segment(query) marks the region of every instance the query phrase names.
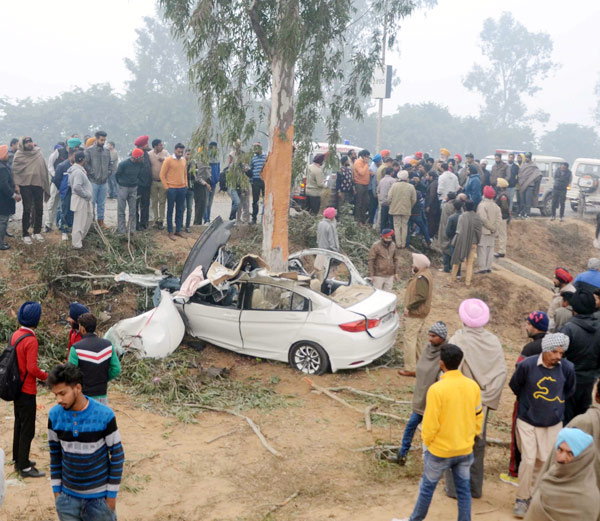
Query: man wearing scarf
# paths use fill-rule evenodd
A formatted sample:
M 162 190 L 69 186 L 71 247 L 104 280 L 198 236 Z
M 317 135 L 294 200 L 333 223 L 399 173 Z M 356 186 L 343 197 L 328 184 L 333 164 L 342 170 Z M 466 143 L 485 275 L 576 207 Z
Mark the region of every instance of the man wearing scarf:
M 19 140 L 18 149 L 13 159 L 12 170 L 17 193 L 21 196 L 23 203 L 22 229 L 23 241 L 27 244 L 33 244 L 29 232 L 30 225 L 33 224 L 33 238 L 40 242 L 44 240 L 41 234 L 43 214 L 43 204 L 50 198 L 50 189 L 48 169 L 40 148 L 35 146 L 31 137 L 24 137 Z
M 381 232 L 381 239 L 373 244 L 369 252 L 368 259 L 368 272 L 375 288 L 387 291 L 392 291 L 393 284 L 398 272 L 398 265 L 400 260 L 397 248 L 394 243 L 394 230 L 387 228 Z
M 478 299 L 467 299 L 459 305 L 459 315 L 463 325 L 452 337 L 449 342 L 457 345 L 464 351 L 464 358 L 460 368 L 463 374 L 477 382 L 481 390 L 481 397 L 483 408 L 483 427 L 481 435 L 476 438 L 473 449 L 474 459 L 470 475 L 471 491 L 472 497 L 478 498 L 482 496 L 486 439 L 486 428 L 490 410 L 496 410 L 499 406 L 501 394 L 507 378 L 507 369 L 501 342 L 494 334 L 484 328 L 490 320 L 490 312 L 486 303 Z M 446 493 L 451 497 L 457 497 L 451 472 L 446 474 Z
M 528 357 L 519 363 L 510 381 L 510 387 L 516 396 L 519 403 L 516 424 L 516 438 L 521 457 L 519 468 L 519 480 L 513 514 L 519 518 L 523 518 L 527 512 L 537 477 L 538 469 L 542 467 L 550 453 L 552 444 L 561 428 L 565 409 L 565 402 L 575 391 L 575 373 L 571 362 L 562 359 L 569 346 L 569 338 L 561 333 L 547 334 L 542 341 L 542 353 Z
M 413 411 L 406 425 L 403 436 L 401 446 L 398 451 L 398 462 L 401 466 L 405 465 L 407 456 L 410 449 L 415 432 L 418 426 L 422 421 L 426 404 L 426 396 L 429 389 L 438 379 L 440 372 L 440 354 L 448 336 L 448 332 L 446 324 L 442 321 L 438 321 L 433 324 L 428 332 L 429 341 L 422 353 L 416 365 L 416 381 L 413 396 L 412 405 Z
M 430 311 L 433 292 L 433 276 L 430 270 L 430 261 L 425 255 L 412 253 L 412 265 L 413 277 L 408 281 L 405 292 L 404 321 L 404 369 L 399 371 L 399 375 L 415 377 L 416 373 L 416 364 L 421 352 L 421 348 L 423 341 L 424 323 Z
M 597 485 L 594 467 L 595 450 L 593 437 L 577 428 L 564 428 L 559 433 L 554 446 L 555 450 L 553 457 L 549 459 L 534 495 L 525 520 L 530 521 L 596 521 L 600 516 L 600 492 Z
M 540 181 L 542 177 L 542 173 L 536 164 L 532 162 L 532 155 L 530 151 L 524 155 L 524 161 L 518 173 L 519 194 L 521 205 L 519 211 L 520 218 L 528 218 L 533 205 L 537 206 L 536 194 L 537 194 Z
M 465 210 L 458 220 L 456 234 L 452 241 L 454 248 L 451 259 L 452 268 L 451 277 L 454 282 L 463 262 L 466 261 L 465 274 L 465 282 L 466 286 L 470 286 L 473 272 L 474 263 L 476 258 L 477 246 L 480 241 L 482 233 L 482 221 L 479 215 L 475 214 L 476 203 L 469 199 L 465 204 Z
M 557 267 L 554 273 L 554 282 L 555 293 L 548 307 L 548 316 L 550 320 L 549 330 L 554 330 L 554 320 L 556 311 L 562 307 L 563 298 L 562 295 L 563 292 L 569 292 L 576 293 L 576 288 L 572 285 L 573 277 L 565 268 Z

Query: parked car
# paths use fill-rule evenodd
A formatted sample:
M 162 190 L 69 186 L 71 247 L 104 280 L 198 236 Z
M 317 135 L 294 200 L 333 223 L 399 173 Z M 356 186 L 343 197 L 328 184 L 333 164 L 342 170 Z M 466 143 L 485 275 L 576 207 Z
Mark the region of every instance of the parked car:
M 217 218 L 203 234 L 192 249 L 184 267 L 181 279 L 182 283 L 201 264 L 206 278 L 199 286 L 193 296 L 187 299 L 174 298 L 190 335 L 215 345 L 240 353 L 262 358 L 287 362 L 294 368 L 308 374 L 319 374 L 368 365 L 393 347 L 399 322 L 396 310 L 397 299 L 395 294 L 375 289 L 363 279 L 349 259 L 341 254 L 319 249 L 304 250 L 289 256 L 289 274 L 271 274 L 264 263 L 256 256 L 246 256 L 232 269 L 211 260 L 225 257 L 223 250 L 232 225 Z M 312 266 L 316 255 L 324 259 L 322 280 L 314 277 Z
M 600 206 L 600 192 L 599 188 L 600 180 L 600 159 L 584 158 L 577 158 L 572 165 L 573 179 L 570 187 L 567 193 L 567 197 L 573 210 L 577 211 L 580 199 L 580 197 L 585 197 L 585 201 L 586 207 L 596 207 Z
M 561 164 L 566 159 L 555 156 L 533 155 L 532 160 L 538 167 L 542 173 L 542 179 L 540 183 L 537 203 L 536 207 L 539 209 L 542 216 L 547 216 L 551 215 L 552 196 L 553 180 L 554 174 Z M 485 157 L 488 163 L 487 167 L 490 172 L 494 162 L 494 155 L 490 155 Z M 501 150 L 503 161 L 507 161 L 509 151 Z

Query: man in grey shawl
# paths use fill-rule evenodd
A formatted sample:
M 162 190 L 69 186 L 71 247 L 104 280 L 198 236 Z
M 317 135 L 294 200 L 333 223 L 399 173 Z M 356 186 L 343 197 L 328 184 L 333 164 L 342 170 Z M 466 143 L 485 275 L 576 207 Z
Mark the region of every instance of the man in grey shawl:
M 474 457 L 470 475 L 472 497 L 477 498 L 482 497 L 482 491 L 484 472 L 484 460 L 486 440 L 486 428 L 489 414 L 489 410 L 496 410 L 499 406 L 501 394 L 507 378 L 507 369 L 501 342 L 494 334 L 483 328 L 489 322 L 490 314 L 489 309 L 485 302 L 478 299 L 466 299 L 459 305 L 459 315 L 463 325 L 450 339 L 449 343 L 457 345 L 463 350 L 464 356 L 460 369 L 463 374 L 477 382 L 481 389 L 481 397 L 484 413 L 483 426 L 481 436 L 476 437 L 473 451 Z M 446 473 L 446 494 L 451 497 L 456 497 L 454 482 L 451 473 Z
M 451 257 L 452 271 L 452 281 L 457 277 L 462 262 L 466 260 L 465 277 L 465 284 L 470 287 L 476 257 L 477 247 L 481 238 L 482 230 L 482 221 L 480 216 L 475 213 L 476 204 L 469 199 L 465 204 L 465 212 L 459 217 L 456 233 L 453 242 L 454 250 Z
M 441 350 L 447 339 L 448 333 L 446 323 L 439 321 L 433 324 L 428 332 L 429 342 L 421 354 L 416 365 L 416 382 L 414 390 L 412 403 L 413 411 L 405 427 L 401 445 L 398 451 L 398 461 L 399 465 L 405 465 L 407 456 L 410 449 L 415 432 L 418 426 L 422 421 L 425 409 L 427 392 L 431 386 L 437 381 L 440 373 L 440 367 L 439 363 Z
M 538 192 L 540 181 L 542 177 L 542 173 L 536 164 L 532 160 L 532 154 L 529 152 L 525 154 L 525 159 L 520 168 L 518 176 L 519 195 L 521 204 L 519 210 L 519 217 L 528 219 L 532 205 L 537 205 L 536 197 Z

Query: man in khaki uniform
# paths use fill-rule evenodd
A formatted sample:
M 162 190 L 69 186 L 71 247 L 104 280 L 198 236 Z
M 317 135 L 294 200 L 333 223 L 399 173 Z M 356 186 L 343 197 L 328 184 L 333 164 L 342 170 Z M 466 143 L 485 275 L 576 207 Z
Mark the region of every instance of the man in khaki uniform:
M 392 291 L 394 280 L 397 275 L 399 258 L 400 254 L 395 246 L 393 241 L 394 231 L 386 228 L 381 232 L 381 239 L 373 244 L 369 252 L 368 259 L 368 272 L 375 288 L 386 291 Z
M 398 372 L 403 376 L 415 376 L 416 363 L 420 355 L 422 345 L 424 344 L 425 322 L 430 311 L 433 291 L 433 278 L 430 268 L 430 261 L 425 255 L 412 253 L 413 263 L 413 276 L 408 282 L 405 293 L 404 326 L 404 369 Z
M 478 273 L 491 273 L 492 264 L 493 262 L 495 241 L 502 223 L 502 219 L 501 210 L 494 200 L 496 194 L 494 189 L 490 186 L 486 186 L 483 190 L 484 200 L 478 205 L 477 212 L 482 221 L 482 234 L 478 246 L 477 255 L 479 263 L 479 269 Z
M 388 193 L 389 207 L 389 214 L 392 215 L 397 248 L 405 248 L 408 229 L 408 222 L 411 216 L 412 209 L 417 199 L 416 191 L 413 184 L 408 182 L 408 172 L 403 170 L 398 173 L 398 182 L 392 185 Z
M 147 153 L 150 161 L 152 172 L 151 201 L 155 222 L 154 227 L 158 229 L 163 229 L 163 219 L 165 218 L 166 198 L 167 193 L 162 184 L 160 178 L 160 172 L 163 162 L 169 155 L 168 151 L 164 149 L 164 145 L 161 139 L 154 139 L 152 142 L 153 149 Z

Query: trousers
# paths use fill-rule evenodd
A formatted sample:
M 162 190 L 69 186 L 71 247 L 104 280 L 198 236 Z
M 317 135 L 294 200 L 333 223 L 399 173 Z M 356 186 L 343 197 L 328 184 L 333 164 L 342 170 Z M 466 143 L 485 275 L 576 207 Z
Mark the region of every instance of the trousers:
M 556 218 L 556 211 L 560 206 L 560 213 L 559 215 L 561 219 L 564 217 L 567 191 L 565 190 L 558 190 L 554 189 L 552 192 L 552 218 Z
M 356 192 L 355 197 L 355 217 L 359 222 L 364 224 L 367 220 L 367 214 L 369 207 L 369 194 L 368 185 L 355 184 L 355 188 Z
M 107 195 L 108 187 L 107 183 L 102 184 L 98 184 L 92 183 L 93 203 L 94 207 L 96 210 L 96 217 L 98 221 L 103 221 L 105 216 L 105 204 Z
M 499 226 L 496 247 L 497 245 L 497 253 L 502 254 L 506 254 L 507 237 L 508 219 L 502 219 Z
M 477 245 L 473 244 L 469 253 L 465 261 L 465 283 L 467 287 L 471 285 L 474 264 L 477 257 Z M 452 265 L 452 271 L 451 276 L 453 280 L 457 277 L 458 273 L 461 268 L 461 263 Z
M 60 521 L 117 521 L 116 513 L 109 508 L 104 498 L 86 499 L 78 498 L 62 492 L 55 500 L 55 504 L 58 516 Z
M 35 434 L 36 402 L 36 395 L 22 393 L 13 401 L 15 419 L 13 433 L 13 458 L 15 462 L 17 470 L 22 470 L 30 466 L 29 459 L 31 444 Z
M 425 318 L 408 317 L 404 317 L 404 369 L 408 371 L 415 371 L 417 362 L 422 350 L 422 346 L 424 341 Z
M 152 208 L 153 218 L 156 223 L 162 223 L 165 217 L 166 205 L 166 191 L 160 181 L 153 181 L 151 187 L 151 204 Z
M 5 244 L 5 239 L 8 226 L 8 222 L 10 217 L 9 215 L 0 215 L 0 246 L 4 244 Z
M 263 179 L 252 179 L 251 183 L 252 191 L 252 222 L 256 223 L 259 207 L 259 205 L 261 194 L 264 199 L 265 189 L 265 185 Z
M 93 211 L 92 202 L 88 201 L 84 207 L 74 212 L 72 235 L 72 244 L 74 248 L 82 248 L 82 242 L 89 230 L 93 221 Z
M 392 215 L 393 219 L 393 224 L 396 243 L 398 248 L 404 248 L 407 240 L 408 232 L 408 223 L 411 216 L 405 215 Z
M 194 224 L 197 225 L 202 225 L 208 201 L 208 196 L 209 192 L 207 187 L 198 183 L 193 187 L 193 196 L 195 205 Z
M 394 275 L 385 277 L 379 276 L 373 276 L 372 278 L 373 286 L 378 289 L 391 292 L 393 287 L 394 279 Z
M 127 229 L 131 232 L 134 232 L 136 228 L 137 187 L 125 187 L 119 185 L 117 195 L 117 233 L 125 234 Z M 128 207 L 128 221 L 126 227 L 126 207 Z
M 43 205 L 44 193 L 42 187 L 32 186 L 20 186 L 20 191 L 22 198 L 23 209 L 22 222 L 22 233 L 23 237 L 29 236 L 29 229 L 32 223 L 33 225 L 33 234 L 41 234 L 43 214 Z
M 480 270 L 491 270 L 493 262 L 494 256 L 494 251 L 495 239 L 494 235 L 488 234 L 482 234 L 479 244 L 477 248 L 478 265 Z
M 181 188 L 169 188 L 167 191 L 167 230 L 169 234 L 173 233 L 173 214 L 175 210 L 175 232 L 180 233 L 183 226 L 183 218 L 186 199 L 186 193 L 188 189 L 184 187 Z
M 60 206 L 60 193 L 59 191 L 54 183 L 50 183 L 50 197 L 46 205 L 47 214 L 46 219 L 45 225 L 51 229 L 56 222 L 57 211 L 59 210 Z
M 149 220 L 150 201 L 151 193 L 151 186 L 137 186 L 137 211 L 138 215 L 137 222 L 137 228 L 141 230 L 147 229 Z

